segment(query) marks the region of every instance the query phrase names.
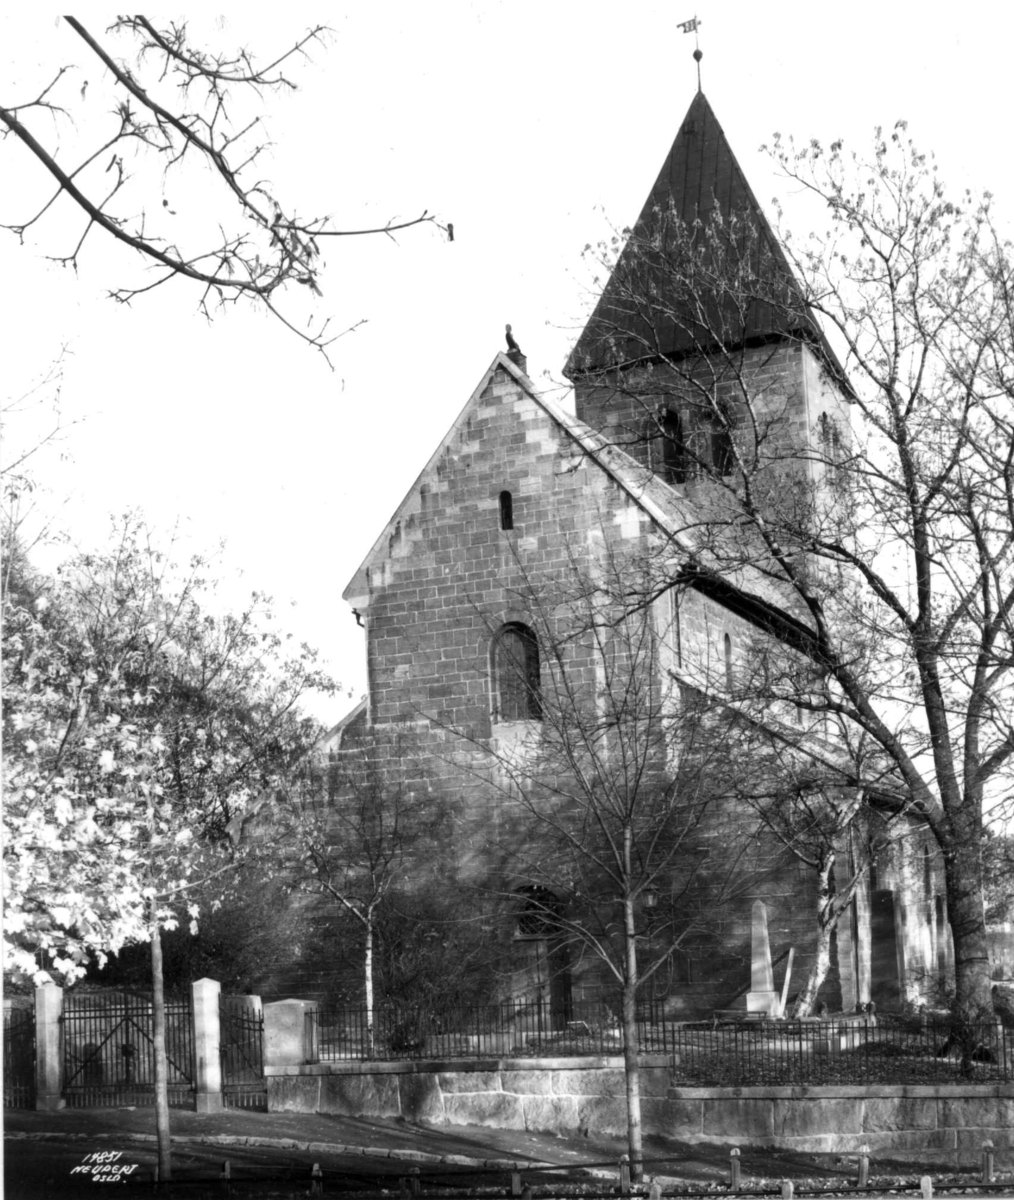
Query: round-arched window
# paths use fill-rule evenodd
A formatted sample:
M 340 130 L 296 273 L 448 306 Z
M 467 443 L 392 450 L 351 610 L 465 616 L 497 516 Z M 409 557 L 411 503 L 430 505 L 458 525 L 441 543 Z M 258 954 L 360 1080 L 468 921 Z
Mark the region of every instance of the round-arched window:
M 541 719 L 540 668 L 538 643 L 534 633 L 529 627 L 518 622 L 511 622 L 501 627 L 494 639 L 492 661 L 493 669 L 494 719 L 504 722 Z

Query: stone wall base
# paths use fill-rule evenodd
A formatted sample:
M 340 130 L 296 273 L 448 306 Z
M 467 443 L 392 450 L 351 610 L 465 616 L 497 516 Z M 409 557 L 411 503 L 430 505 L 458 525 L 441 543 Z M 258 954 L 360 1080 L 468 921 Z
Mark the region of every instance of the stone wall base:
M 267 1069 L 268 1111 L 311 1112 L 348 1116 L 403 1119 L 453 1125 L 473 1125 L 542 1132 L 589 1129 L 622 1136 L 626 1131 L 625 1084 L 621 1058 L 596 1059 L 478 1060 L 474 1062 L 353 1064 L 334 1063 Z M 645 1133 L 666 1133 L 670 1070 L 666 1056 L 648 1056 L 641 1070 L 641 1092 Z
M 984 1140 L 993 1141 L 997 1166 L 1014 1166 L 1014 1084 L 980 1085 L 706 1089 L 671 1087 L 668 1060 L 663 1056 L 646 1056 L 641 1072 L 643 1132 L 686 1141 L 778 1147 L 806 1152 L 855 1153 L 865 1144 L 873 1153 L 931 1151 L 952 1153 L 956 1159 L 978 1159 Z M 627 1133 L 623 1062 L 618 1058 L 593 1059 L 479 1060 L 465 1062 L 331 1063 L 268 1069 L 268 1111 L 311 1112 L 357 1117 L 396 1118 L 450 1125 L 473 1125 L 538 1132 L 567 1132 L 588 1129 L 615 1136 Z
M 857 1153 L 865 1144 L 874 1156 L 888 1151 L 947 1151 L 965 1160 L 979 1157 L 984 1140 L 992 1141 L 999 1161 L 1014 1162 L 1014 1085 L 901 1086 L 710 1089 L 673 1087 L 668 1094 L 672 1115 L 671 1137 L 699 1142 L 767 1145 L 813 1153 Z

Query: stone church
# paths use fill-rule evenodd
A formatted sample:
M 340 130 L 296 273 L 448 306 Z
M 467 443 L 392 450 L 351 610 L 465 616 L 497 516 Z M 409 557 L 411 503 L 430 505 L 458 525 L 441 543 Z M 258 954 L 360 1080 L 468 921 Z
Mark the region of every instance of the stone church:
M 645 675 L 645 693 L 676 709 L 694 695 L 730 700 L 757 669 L 781 671 L 786 681 L 763 718 L 834 751 L 832 731 L 810 726 L 807 691 L 820 684 L 805 674 L 783 632 L 802 618 L 772 583 L 754 546 L 712 543 L 700 531 L 722 522 L 723 488 L 733 487 L 746 439 L 769 456 L 769 504 L 797 503 L 802 487 L 819 507 L 834 493 L 834 456 L 848 440 L 849 386 L 817 323 L 800 309 L 792 273 L 706 97 L 694 98 L 603 293 L 568 361 L 572 407 L 542 393 L 528 377 L 524 357 L 511 332 L 358 570 L 343 595 L 365 630 L 369 695 L 331 735 L 333 751 L 353 737 L 413 749 L 388 754 L 388 770 L 424 784 L 442 804 L 464 815 L 447 874 L 476 879 L 486 867 L 485 836 L 497 820 L 492 792 L 520 786 L 513 768 L 545 736 L 561 663 L 601 694 L 603 670 L 581 637 L 546 644 L 546 609 L 574 611 L 575 581 L 600 581 L 626 577 L 636 601 L 621 619 L 647 631 L 651 650 L 611 658 L 612 669 Z M 938 998 L 952 969 L 940 863 L 925 831 L 913 828 L 880 844 L 831 940 L 831 965 L 820 995 L 835 1011 L 874 999 L 881 1008 Z M 652 978 L 650 994 L 679 1016 L 743 1007 L 750 984 L 750 921 L 754 902 L 764 900 L 777 986 L 791 948 L 799 981 L 814 954 L 814 872 L 759 834 L 751 812 L 727 803 L 710 836 L 728 855 L 764 844 L 764 855 L 744 853 L 740 886 L 728 889 L 719 921 L 684 938 L 668 969 Z M 551 936 L 522 914 L 504 937 L 513 972 L 504 993 L 522 997 L 535 988 L 577 999 L 604 986 L 597 964 L 553 948 Z M 731 246 L 767 286 L 717 290 L 707 279 L 732 257 Z M 654 769 L 665 774 L 680 750 L 660 746 Z M 843 844 L 839 871 L 860 870 Z M 682 252 L 686 261 L 676 275 L 664 265 Z M 521 874 L 505 885 L 527 895 Z

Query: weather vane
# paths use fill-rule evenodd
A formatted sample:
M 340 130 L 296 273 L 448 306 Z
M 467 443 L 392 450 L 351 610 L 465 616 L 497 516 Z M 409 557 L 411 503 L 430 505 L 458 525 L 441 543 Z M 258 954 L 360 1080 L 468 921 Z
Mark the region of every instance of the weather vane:
M 678 24 L 678 28 L 685 34 L 690 33 L 694 33 L 695 39 L 695 48 L 693 56 L 697 65 L 698 87 L 698 91 L 701 91 L 701 81 L 700 64 L 703 54 L 699 47 L 698 29 L 701 22 L 696 15 L 693 18 Z

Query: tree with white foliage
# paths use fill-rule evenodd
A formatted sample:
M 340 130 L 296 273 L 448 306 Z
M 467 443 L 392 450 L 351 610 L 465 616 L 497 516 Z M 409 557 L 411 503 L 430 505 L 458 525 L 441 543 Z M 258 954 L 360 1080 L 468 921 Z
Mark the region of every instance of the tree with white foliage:
M 319 734 L 316 723 L 301 716 L 297 703 L 311 690 L 333 686 L 304 646 L 293 653 L 268 626 L 269 608 L 261 596 L 241 615 L 214 616 L 205 605 L 211 596 L 196 560 L 180 573 L 151 543 L 141 526 L 127 520 L 109 554 L 78 556 L 50 579 L 35 573 L 14 544 L 10 548 L 3 596 L 5 968 L 35 979 L 79 977 L 90 956 L 99 960 L 131 941 L 147 940 L 151 945 L 155 1019 L 157 1111 L 161 1168 L 169 1170 L 160 930 L 196 916 L 195 887 L 227 874 L 236 860 L 230 832 L 253 797 L 280 784 Z

